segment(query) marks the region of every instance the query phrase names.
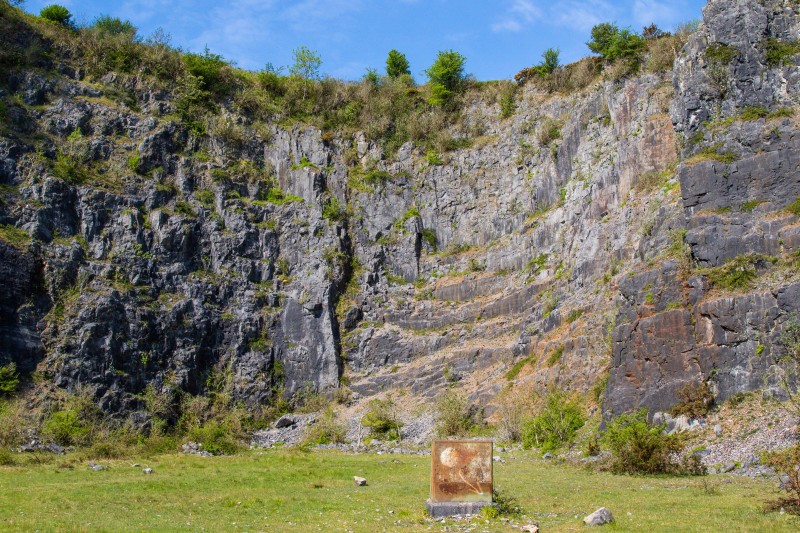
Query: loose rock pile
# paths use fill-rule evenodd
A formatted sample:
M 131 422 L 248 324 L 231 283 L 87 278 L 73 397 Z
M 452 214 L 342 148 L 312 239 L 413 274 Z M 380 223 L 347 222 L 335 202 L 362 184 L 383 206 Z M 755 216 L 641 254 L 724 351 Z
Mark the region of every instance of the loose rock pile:
M 191 454 L 206 457 L 211 457 L 214 455 L 207 451 L 202 449 L 203 446 L 202 443 L 191 442 L 191 441 L 182 445 L 182 453 L 187 454 Z

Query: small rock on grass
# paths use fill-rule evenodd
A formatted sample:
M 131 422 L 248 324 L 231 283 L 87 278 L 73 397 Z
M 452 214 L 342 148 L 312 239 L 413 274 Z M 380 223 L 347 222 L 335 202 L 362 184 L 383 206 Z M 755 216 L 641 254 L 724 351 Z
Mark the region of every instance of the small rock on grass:
M 144 468 L 143 471 L 143 473 L 149 475 L 153 473 L 153 469 L 151 468 Z
M 610 510 L 603 507 L 599 509 L 593 513 L 584 518 L 584 523 L 590 526 L 594 526 L 601 525 L 608 523 L 613 522 L 613 516 Z
M 354 483 L 358 486 L 366 486 L 367 482 L 367 480 L 366 479 L 362 477 L 354 476 Z
M 539 529 L 538 524 L 527 524 L 529 525 L 522 526 L 521 529 L 523 532 L 532 533 L 539 533 Z

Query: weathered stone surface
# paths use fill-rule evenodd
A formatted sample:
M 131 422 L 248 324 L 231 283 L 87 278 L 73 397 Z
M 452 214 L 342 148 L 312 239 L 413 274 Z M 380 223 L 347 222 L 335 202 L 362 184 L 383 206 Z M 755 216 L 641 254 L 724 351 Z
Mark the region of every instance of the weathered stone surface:
M 471 401 L 490 404 L 514 364 L 525 362 L 515 381 L 530 387 L 563 386 L 587 391 L 612 363 L 603 411 L 609 416 L 635 407 L 668 410 L 685 384 L 708 381 L 717 400 L 762 386 L 783 325 L 799 309 L 800 289 L 790 275 L 732 295 L 711 292 L 703 272 L 686 273 L 686 261 L 664 258 L 685 242 L 696 265 L 713 268 L 745 253 L 781 256 L 800 249 L 798 218 L 783 210 L 800 195 L 800 142 L 794 117 L 741 120 L 740 112 L 750 105 L 776 111 L 800 99 L 800 70 L 793 60 L 774 67 L 765 62 L 763 40 L 795 38 L 800 30 L 796 6 L 780 1 L 712 0 L 704 10 L 705 23 L 683 49 L 673 72 L 602 82 L 570 95 L 546 95 L 531 84 L 519 88 L 514 115 L 503 120 L 495 100 L 470 94 L 458 121 L 440 133 L 470 140 L 471 146 L 442 153 L 443 164 L 430 164 L 422 147 L 407 142 L 393 155 L 362 132 L 345 138 L 304 125 L 253 124 L 253 117 L 222 104 L 209 125 L 241 133 L 228 138 L 213 127 L 200 139 L 166 117 L 174 111 L 175 93 L 148 86 L 146 78 L 106 73 L 100 86 L 82 81 L 82 67 L 64 58 L 59 68 L 10 69 L 0 89 L 7 102 L 8 134 L 0 138 L 0 224 L 23 229 L 33 242 L 20 248 L 0 240 L 0 363 L 14 361 L 23 372 L 39 371 L 51 385 L 72 391 L 83 385 L 107 410 L 138 412 L 145 388 L 206 394 L 209 378 L 224 375 L 234 399 L 253 407 L 309 389 L 326 393 L 346 382 L 362 397 L 401 388 L 426 399 L 456 382 L 470 388 Z M 94 175 L 80 185 L 56 178 L 51 163 L 74 131 L 80 131 Z M 716 42 L 738 50 L 731 64 L 713 66 L 705 52 Z M 561 123 L 560 138 L 544 145 L 536 132 L 550 119 Z M 366 187 L 353 187 L 356 165 L 385 177 Z M 33 40 L 33 29 L 22 27 L 0 43 L 21 47 Z M 137 105 L 109 104 L 113 89 L 130 94 Z M 730 156 L 695 162 L 689 158 L 709 148 Z M 272 186 L 292 197 L 267 202 Z M 35 148 L 20 138 L 44 138 Z
M 586 525 L 593 526 L 603 525 L 614 521 L 611 511 L 604 507 L 597 510 L 584 518 L 583 520 Z

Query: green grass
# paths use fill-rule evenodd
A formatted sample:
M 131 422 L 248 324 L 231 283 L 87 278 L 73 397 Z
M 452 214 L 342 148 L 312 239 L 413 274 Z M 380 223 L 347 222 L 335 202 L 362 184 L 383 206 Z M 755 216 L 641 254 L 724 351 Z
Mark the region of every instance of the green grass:
M 708 61 L 721 64 L 726 65 L 732 62 L 734 58 L 741 54 L 739 50 L 732 46 L 719 43 L 713 43 L 706 49 L 705 56 Z
M 695 155 L 687 160 L 686 164 L 691 165 L 706 161 L 717 161 L 726 164 L 730 164 L 734 162 L 738 159 L 737 155 L 731 152 L 719 152 L 722 147 L 721 143 L 703 149 Z
M 560 362 L 563 355 L 564 350 L 564 346 L 562 345 L 554 350 L 549 356 L 547 362 L 547 367 L 551 367 Z
M 786 207 L 786 210 L 792 214 L 796 216 L 800 217 L 800 196 L 798 196 L 798 197 L 793 203 Z
M 740 211 L 750 213 L 757 207 L 762 204 L 766 202 L 766 200 L 761 199 L 752 200 L 744 203 L 740 206 Z
M 531 359 L 528 357 L 517 362 L 506 374 L 506 379 L 510 381 L 514 380 L 525 366 L 531 362 Z
M 766 61 L 769 66 L 774 67 L 779 66 L 795 55 L 800 53 L 800 41 L 796 40 L 790 40 L 786 41 L 773 38 L 768 38 L 763 43 Z
M 27 248 L 31 240 L 29 235 L 22 229 L 12 225 L 0 224 L 0 240 L 5 241 L 21 251 Z
M 738 290 L 750 288 L 759 275 L 759 267 L 767 267 L 777 262 L 777 259 L 757 254 L 746 254 L 732 259 L 722 265 L 712 268 L 708 270 L 708 276 L 709 280 L 714 287 L 726 290 Z
M 769 111 L 765 108 L 761 106 L 751 106 L 745 108 L 742 112 L 739 117 L 743 121 L 749 121 L 756 120 L 760 118 L 765 118 L 769 115 Z
M 0 467 L 0 529 L 15 531 L 235 531 L 443 531 L 453 525 L 451 519 L 442 523 L 426 521 L 422 515 L 429 488 L 429 458 L 417 456 L 347 455 L 335 452 L 266 451 L 230 457 L 207 458 L 171 455 L 139 460 L 141 467 L 130 467 L 131 461 L 97 461 L 111 468 L 95 473 L 79 462 L 69 469 L 50 464 L 21 467 Z M 617 522 L 603 530 L 663 532 L 686 531 L 798 531 L 800 520 L 787 514 L 761 512 L 762 501 L 776 497 L 775 481 L 726 476 L 698 478 L 636 477 L 597 473 L 569 466 L 554 466 L 534 457 L 532 452 L 505 453 L 506 463 L 494 463 L 495 484 L 504 494 L 515 497 L 528 517 L 509 521 L 473 519 L 478 531 L 519 531 L 519 526 L 536 521 L 544 532 L 585 531 L 581 518 L 604 505 L 612 510 Z M 367 487 L 356 487 L 352 479 L 355 474 L 367 478 Z M 153 467 L 154 475 L 143 475 L 142 467 Z

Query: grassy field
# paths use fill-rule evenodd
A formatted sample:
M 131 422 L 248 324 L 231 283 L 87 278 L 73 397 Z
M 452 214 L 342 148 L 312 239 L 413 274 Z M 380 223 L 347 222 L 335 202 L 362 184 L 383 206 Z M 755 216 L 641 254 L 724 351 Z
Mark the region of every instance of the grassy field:
M 132 461 L 102 461 L 109 469 L 97 472 L 78 462 L 0 468 L 0 526 L 3 530 L 26 531 L 363 531 L 454 531 L 452 520 L 441 523 L 424 518 L 424 502 L 428 494 L 429 457 L 405 455 L 346 455 L 338 452 L 256 451 L 233 457 L 204 458 L 195 456 L 168 455 L 140 461 L 140 467 L 131 467 Z M 509 521 L 472 519 L 470 531 L 518 531 L 520 525 L 536 521 L 544 531 L 583 531 L 582 517 L 603 505 L 612 510 L 617 522 L 602 530 L 659 532 L 694 531 L 799 531 L 800 518 L 761 511 L 762 502 L 777 495 L 774 481 L 725 476 L 689 478 L 632 477 L 590 472 L 578 467 L 553 465 L 518 451 L 495 466 L 495 486 L 518 501 L 528 517 Z M 368 478 L 368 487 L 356 487 L 351 479 L 355 474 Z M 154 468 L 154 475 L 142 474 L 143 467 Z

